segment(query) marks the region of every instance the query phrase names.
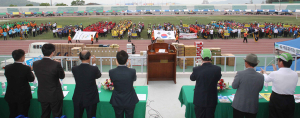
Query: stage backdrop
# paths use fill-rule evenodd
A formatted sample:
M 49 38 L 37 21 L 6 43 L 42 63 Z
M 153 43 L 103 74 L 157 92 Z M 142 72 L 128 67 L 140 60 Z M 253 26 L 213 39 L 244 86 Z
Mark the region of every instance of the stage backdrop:
M 96 32 L 89 32 L 80 31 L 76 32 L 76 33 L 72 40 L 91 40 L 91 35 L 95 36 Z
M 179 36 L 180 39 L 196 39 L 197 37 L 197 33 L 180 33 Z
M 159 39 L 170 40 L 174 40 L 175 38 L 175 36 L 174 31 L 168 31 L 154 30 L 154 37 Z

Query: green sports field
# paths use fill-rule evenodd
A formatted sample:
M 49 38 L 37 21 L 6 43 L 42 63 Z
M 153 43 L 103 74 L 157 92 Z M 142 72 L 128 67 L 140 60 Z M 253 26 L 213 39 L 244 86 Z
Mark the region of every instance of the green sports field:
M 148 25 L 150 23 L 163 24 L 164 22 L 168 22 L 172 23 L 176 25 L 180 23 L 180 20 L 182 20 L 184 24 L 194 24 L 196 20 L 201 24 L 206 24 L 214 20 L 218 21 L 219 20 L 234 20 L 237 22 L 247 23 L 256 21 L 261 23 L 266 22 L 274 22 L 272 23 L 282 22 L 290 24 L 295 24 L 300 25 L 300 20 L 298 20 L 294 17 L 286 16 L 253 16 L 255 15 L 246 16 L 240 15 L 242 16 L 190 16 L 186 15 L 188 16 L 111 16 L 103 17 L 105 16 L 93 17 L 51 17 L 33 18 L 29 18 L 11 19 L 8 21 L 1 21 L 0 19 L 0 24 L 2 24 L 6 22 L 15 22 L 28 20 L 29 21 L 35 21 L 39 25 L 42 23 L 47 23 L 50 21 L 51 23 L 55 22 L 59 25 L 63 26 L 72 24 L 73 25 L 80 24 L 82 23 L 85 27 L 98 21 L 111 21 L 119 23 L 118 22 L 118 21 L 126 19 L 131 20 L 135 23 L 142 22 L 144 22 L 145 26 L 146 29 Z M 34 37 L 29 37 L 29 39 L 35 39 L 39 40 L 48 39 L 54 39 L 51 32 L 48 32 L 48 33 Z M 140 39 L 147 39 L 147 37 L 146 30 L 143 30 L 142 35 L 141 33 L 142 38 Z M 110 34 L 109 33 L 108 37 L 98 37 L 101 39 L 112 39 Z M 19 37 L 14 39 L 19 40 Z M 124 36 L 127 37 L 127 35 Z

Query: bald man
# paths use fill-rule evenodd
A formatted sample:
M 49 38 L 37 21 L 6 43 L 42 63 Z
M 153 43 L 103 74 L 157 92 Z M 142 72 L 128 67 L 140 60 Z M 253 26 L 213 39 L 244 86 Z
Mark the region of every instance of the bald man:
M 73 73 L 75 79 L 76 85 L 74 93 L 72 100 L 73 100 L 74 108 L 74 118 L 82 118 L 83 112 L 85 108 L 87 113 L 87 118 L 97 117 L 96 116 L 97 104 L 99 101 L 99 96 L 97 87 L 96 83 L 96 79 L 100 78 L 101 77 L 101 73 L 95 63 L 96 59 L 94 55 L 93 56 L 92 62 L 93 66 L 91 64 L 90 66 L 91 58 L 91 54 L 89 51 L 85 50 L 81 52 L 80 52 L 79 56 L 81 61 L 82 61 L 81 65 L 73 67 L 72 69 L 72 73 Z

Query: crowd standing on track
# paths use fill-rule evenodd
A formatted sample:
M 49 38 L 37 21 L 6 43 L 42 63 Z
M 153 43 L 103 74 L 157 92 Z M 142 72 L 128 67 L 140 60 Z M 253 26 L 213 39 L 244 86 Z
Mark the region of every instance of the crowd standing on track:
M 182 38 L 180 34 L 183 33 L 194 33 L 197 35 L 197 39 L 226 39 L 245 38 L 244 33 L 247 33 L 247 38 L 250 37 L 257 41 L 262 38 L 276 38 L 280 37 L 287 38 L 296 38 L 300 37 L 300 33 L 299 30 L 300 26 L 295 24 L 287 24 L 282 22 L 274 23 L 268 23 L 266 22 L 262 23 L 254 21 L 254 22 L 243 23 L 237 22 L 233 20 L 226 20 L 212 21 L 206 24 L 199 22 L 196 20 L 195 24 L 185 24 L 181 19 L 179 24 L 173 24 L 169 22 L 149 24 L 146 30 L 148 39 L 151 39 L 154 34 L 154 30 L 170 31 L 174 31 L 177 43 Z M 82 24 L 73 26 L 72 24 L 64 26 L 56 27 L 58 26 L 56 22 L 52 23 L 50 22 L 37 25 L 35 21 L 26 21 L 28 20 L 11 23 L 0 24 L 0 38 L 4 38 L 4 40 L 11 39 L 18 37 L 22 40 L 23 39 L 27 39 L 31 36 L 34 37 L 42 34 L 51 30 L 54 38 L 58 38 L 62 39 L 64 37 L 68 38 L 70 33 L 73 38 L 77 31 L 93 31 L 98 33 L 94 37 L 98 43 L 98 37 L 108 37 L 109 33 L 115 39 L 123 39 L 127 33 L 128 42 L 131 42 L 131 39 L 141 38 L 142 33 L 145 27 L 143 22 L 135 23 L 130 20 L 122 20 L 118 23 L 110 21 L 100 21 L 92 24 L 85 27 Z
M 42 23 L 39 25 L 34 21 L 29 21 L 25 20 L 27 21 L 22 21 L 10 23 L 7 22 L 3 24 L 0 24 L 0 38 L 4 37 L 4 40 L 18 38 L 16 37 L 20 37 L 20 40 L 27 39 L 30 37 L 28 36 L 35 37 L 38 35 L 42 35 L 44 33 L 46 33 L 51 30 L 56 29 L 56 22 L 52 24 L 50 21 L 47 23 Z M 53 32 L 54 34 L 54 31 Z

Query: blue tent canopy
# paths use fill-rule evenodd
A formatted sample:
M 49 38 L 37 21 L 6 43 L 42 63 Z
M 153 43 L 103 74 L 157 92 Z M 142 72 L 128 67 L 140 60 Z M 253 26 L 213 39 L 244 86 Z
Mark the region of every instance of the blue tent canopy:
M 234 9 L 235 12 L 239 12 L 241 10 L 239 9 Z
M 199 10 L 198 9 L 194 9 L 193 11 L 198 12 Z
M 291 54 L 293 54 L 299 56 L 300 56 L 300 44 L 299 46 L 300 42 L 300 38 L 297 38 L 297 39 L 285 41 L 279 42 L 275 42 L 275 49 L 281 50 L 282 51 L 287 52 Z
M 296 71 L 300 71 L 300 59 L 297 59 L 299 60 L 295 60 L 297 61 L 296 70 Z M 267 66 L 266 69 L 266 71 L 273 71 L 273 66 Z M 290 68 L 293 70 L 295 70 L 295 62 L 294 60 Z M 264 66 L 258 66 L 257 68 L 256 66 L 256 71 L 261 71 L 260 67 L 261 68 L 264 69 Z M 278 71 L 279 66 L 278 68 L 278 65 L 276 65 Z
M 215 12 L 219 12 L 221 10 L 217 9 L 214 9 Z
M 152 10 L 146 10 L 146 12 L 150 12 Z
M 205 9 L 202 11 L 207 12 L 209 11 L 209 9 Z
M 289 12 L 289 10 L 282 10 L 282 12 Z
M 136 10 L 137 12 L 141 12 L 141 10 Z
M 160 10 L 155 10 L 155 12 L 160 12 Z
M 169 12 L 169 10 L 165 10 L 165 12 Z
M 259 9 L 258 8 L 257 12 L 263 12 L 263 10 Z
M 179 12 L 179 10 L 177 9 L 175 9 L 174 12 Z
M 269 12 L 275 12 L 275 10 L 269 10 Z

